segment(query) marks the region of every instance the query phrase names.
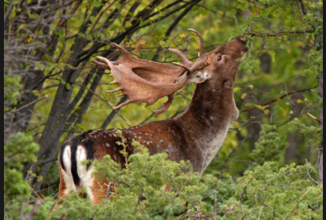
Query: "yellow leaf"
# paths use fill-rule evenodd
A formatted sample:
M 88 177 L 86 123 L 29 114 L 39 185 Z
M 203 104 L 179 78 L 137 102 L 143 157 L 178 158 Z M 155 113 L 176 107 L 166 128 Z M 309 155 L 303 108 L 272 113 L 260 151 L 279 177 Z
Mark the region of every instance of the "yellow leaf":
M 247 93 L 245 93 L 241 95 L 241 99 L 244 99 L 247 95 Z
M 182 33 L 181 33 L 178 35 L 182 38 L 186 38 L 188 36 L 186 34 Z
M 255 86 L 251 85 L 246 86 L 251 89 L 253 89 L 253 87 Z
M 297 103 L 304 103 L 304 101 L 300 99 L 299 100 L 298 98 Z
M 302 41 L 298 41 L 296 44 L 296 46 L 300 47 L 304 44 L 303 43 Z
M 240 87 L 234 87 L 233 91 L 236 92 L 240 91 L 241 90 Z
M 33 41 L 33 39 L 32 35 L 29 35 L 24 41 L 25 43 L 29 43 Z

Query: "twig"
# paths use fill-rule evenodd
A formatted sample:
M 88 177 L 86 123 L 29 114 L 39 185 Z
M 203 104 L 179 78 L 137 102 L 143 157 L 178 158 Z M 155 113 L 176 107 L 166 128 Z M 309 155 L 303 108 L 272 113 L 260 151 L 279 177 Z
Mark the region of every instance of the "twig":
M 139 124 L 137 126 L 144 124 L 146 122 L 156 114 L 152 112 L 150 116 L 149 116 L 145 119 Z M 160 108 L 161 108 L 161 107 L 160 106 Z
M 174 115 L 172 115 L 171 119 L 175 118 L 177 115 L 183 112 L 184 112 L 185 109 L 180 110 L 176 111 Z
M 214 219 L 217 219 L 217 207 L 218 209 L 217 197 L 216 190 L 213 190 L 214 196 Z
M 276 33 L 272 34 L 267 34 L 269 33 L 263 34 L 251 32 L 248 32 L 246 33 L 252 36 L 261 37 L 272 37 L 277 36 L 283 34 L 290 34 L 288 33 L 292 34 L 305 33 L 314 33 L 314 30 L 304 30 L 296 31 L 287 30 L 283 31 L 280 31 Z
M 241 201 L 245 193 L 246 195 L 247 191 L 246 193 L 247 186 L 245 186 L 242 193 L 241 194 L 237 203 L 231 206 L 230 208 L 225 214 L 222 218 L 221 220 L 224 220 L 230 212 L 231 211 L 239 204 L 241 204 Z M 247 185 L 255 178 L 253 177 L 252 179 L 248 181 Z
M 87 66 L 81 67 L 74 67 L 70 69 L 77 70 L 82 69 L 91 68 L 95 66 L 96 65 L 92 64 Z
M 62 220 L 66 215 L 66 213 L 63 213 L 59 219 L 60 220 Z
M 292 213 L 291 212 L 297 205 L 302 199 L 311 189 L 310 187 L 304 194 L 304 195 L 301 196 L 297 202 L 292 208 L 286 215 L 283 219 L 288 219 L 286 217 L 290 214 L 288 213 Z
M 37 164 L 40 165 L 50 162 L 58 160 L 57 159 L 57 157 L 54 158 L 46 159 L 38 162 Z
M 7 8 L 7 9 L 4 16 L 4 24 L 6 24 L 7 19 L 9 16 L 13 8 L 13 0 L 12 0 Z
M 232 150 L 230 154 L 229 152 L 229 154 L 223 165 L 222 170 L 220 176 L 222 177 L 223 174 L 226 167 L 226 165 L 228 162 L 232 154 L 237 150 L 240 145 L 241 147 L 241 144 L 250 136 L 248 135 L 233 149 Z
M 109 182 L 109 184 L 107 188 L 107 191 L 105 199 L 106 200 L 109 198 L 111 187 L 113 183 L 111 182 Z
M 321 183 L 315 180 L 311 177 L 310 172 L 308 167 L 307 165 L 307 174 L 310 180 L 316 184 L 318 185 Z M 308 163 L 307 158 L 306 157 L 305 161 L 308 166 Z
M 308 112 L 306 113 L 312 118 L 319 122 L 320 122 L 319 118 L 318 118 L 314 116 Z
M 48 97 L 48 95 L 46 95 L 38 99 L 33 101 L 34 102 L 30 102 L 30 103 L 26 105 L 21 107 L 21 108 L 11 111 L 9 111 L 7 112 L 14 113 L 23 109 L 39 101 Z
M 36 215 L 41 204 L 41 200 L 40 199 L 36 199 L 36 201 L 33 208 L 27 215 L 23 216 L 22 207 L 20 210 L 20 219 L 23 220 L 28 220 L 32 219 L 32 217 Z
M 306 15 L 306 11 L 302 0 L 299 0 L 299 6 L 303 16 Z
M 280 100 L 288 96 L 288 95 L 292 95 L 297 93 L 302 92 L 313 89 L 313 88 L 317 88 L 317 86 L 313 86 L 315 87 L 308 88 L 290 92 L 283 95 L 266 103 L 258 105 L 261 106 L 262 106 L 262 107 L 270 104 Z M 251 111 L 257 109 L 257 107 L 253 107 L 251 108 L 245 109 L 240 111 L 240 113 Z
M 78 85 L 83 87 L 90 91 L 91 92 L 97 97 L 100 99 L 109 106 L 112 110 L 116 112 L 116 114 L 120 116 L 125 122 L 129 127 L 132 127 L 128 121 L 117 111 L 119 110 L 114 109 L 112 106 L 112 105 L 99 95 L 86 86 L 79 84 Z
M 205 6 L 201 4 L 195 3 L 184 1 L 182 1 L 182 2 L 194 5 L 201 7 L 207 10 L 216 14 L 217 12 L 217 11 L 210 9 Z
M 135 208 L 134 211 L 137 211 L 137 208 L 140 203 L 143 196 L 143 192 L 144 192 L 143 188 L 141 188 L 142 190 L 138 197 L 138 200 Z

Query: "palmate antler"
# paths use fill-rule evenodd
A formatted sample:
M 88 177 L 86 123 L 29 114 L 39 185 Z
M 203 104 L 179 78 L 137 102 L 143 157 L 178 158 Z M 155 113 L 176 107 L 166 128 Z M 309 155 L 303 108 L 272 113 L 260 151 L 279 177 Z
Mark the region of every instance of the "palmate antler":
M 101 67 L 107 69 L 111 69 L 111 74 L 114 78 L 114 81 L 109 84 L 117 83 L 119 87 L 113 90 L 109 90 L 108 92 L 122 91 L 122 93 L 117 96 L 127 95 L 129 99 L 125 102 L 113 108 L 117 109 L 130 103 L 140 103 L 147 102 L 146 106 L 154 104 L 159 99 L 167 95 L 168 100 L 161 109 L 153 111 L 156 116 L 166 111 L 172 102 L 174 93 L 185 85 L 190 78 L 193 72 L 203 67 L 206 61 L 203 55 L 204 51 L 203 38 L 198 32 L 192 29 L 189 29 L 197 34 L 200 39 L 200 48 L 199 59 L 194 63 L 188 60 L 188 58 L 178 50 L 174 49 L 168 49 L 172 52 L 176 53 L 182 60 L 183 64 L 174 63 L 179 66 L 178 67 L 166 64 L 143 59 L 139 59 L 133 56 L 120 45 L 113 43 L 113 45 L 119 49 L 122 55 L 120 59 L 112 62 L 103 57 L 97 57 L 101 62 L 94 60 L 91 61 Z

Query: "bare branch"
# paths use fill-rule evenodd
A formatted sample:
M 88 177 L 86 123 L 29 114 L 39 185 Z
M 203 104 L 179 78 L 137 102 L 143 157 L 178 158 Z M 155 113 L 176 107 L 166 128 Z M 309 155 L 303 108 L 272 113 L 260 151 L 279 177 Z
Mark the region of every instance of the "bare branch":
M 41 204 L 41 200 L 40 199 L 36 199 L 36 201 L 33 208 L 27 215 L 23 216 L 22 209 L 21 207 L 20 214 L 20 220 L 29 220 L 31 219 L 36 215 Z
M 13 2 L 15 1 L 11 0 L 9 6 L 8 6 L 4 16 L 4 25 L 6 23 L 7 19 L 9 17 L 11 10 L 12 12 L 13 6 Z
M 92 93 L 97 97 L 107 104 L 107 105 L 115 111 L 116 111 L 116 114 L 120 116 L 126 123 L 129 127 L 132 127 L 130 124 L 118 111 L 114 109 L 113 108 L 109 102 L 108 102 L 103 98 L 99 95 L 97 94 L 89 88 L 87 87 L 85 87 L 85 88 Z M 81 85 L 82 86 L 84 87 L 85 86 Z
M 303 34 L 308 33 L 313 33 L 316 31 L 314 30 L 302 30 L 298 31 L 284 30 L 285 31 L 280 31 L 276 33 L 272 34 L 267 33 L 265 34 L 256 33 L 252 32 L 247 32 L 247 34 L 251 35 L 249 36 L 264 37 L 273 37 L 284 34 L 298 34 L 305 33 Z
M 311 177 L 310 172 L 308 167 L 307 165 L 307 174 L 310 180 L 316 184 L 320 185 L 319 184 L 321 183 L 315 180 Z M 308 163 L 308 162 L 306 157 L 305 161 L 308 166 Z
M 319 119 L 308 112 L 306 113 L 312 118 L 319 122 L 321 121 Z
M 278 101 L 288 96 L 288 95 L 292 95 L 297 93 L 306 91 L 310 90 L 314 88 L 317 88 L 317 86 L 315 86 L 313 87 L 299 90 L 290 92 L 283 95 L 266 103 L 258 105 L 261 106 L 266 106 L 270 104 Z M 257 107 L 254 107 L 246 109 L 240 111 L 240 113 L 251 111 L 255 109 L 257 109 Z
M 111 182 L 109 182 L 109 184 L 107 188 L 107 191 L 106 196 L 104 201 L 108 199 L 110 195 L 110 193 L 111 187 L 113 183 Z
M 213 190 L 214 196 L 214 219 L 217 219 L 217 206 L 218 208 L 217 197 L 216 190 Z
M 299 0 L 299 4 L 300 10 L 303 16 L 306 15 L 306 11 L 305 7 L 303 3 L 303 0 Z
M 7 111 L 13 113 L 14 113 L 19 111 L 37 102 L 48 97 L 48 95 L 46 95 L 38 99 L 33 101 L 34 102 L 30 102 L 30 103 L 26 105 L 21 107 L 18 109 L 11 111 Z

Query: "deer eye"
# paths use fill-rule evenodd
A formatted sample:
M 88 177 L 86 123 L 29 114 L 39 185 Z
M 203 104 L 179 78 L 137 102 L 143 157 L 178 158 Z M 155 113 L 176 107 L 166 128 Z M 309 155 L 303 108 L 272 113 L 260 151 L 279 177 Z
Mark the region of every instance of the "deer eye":
M 217 60 L 220 61 L 222 58 L 222 56 L 218 56 Z

